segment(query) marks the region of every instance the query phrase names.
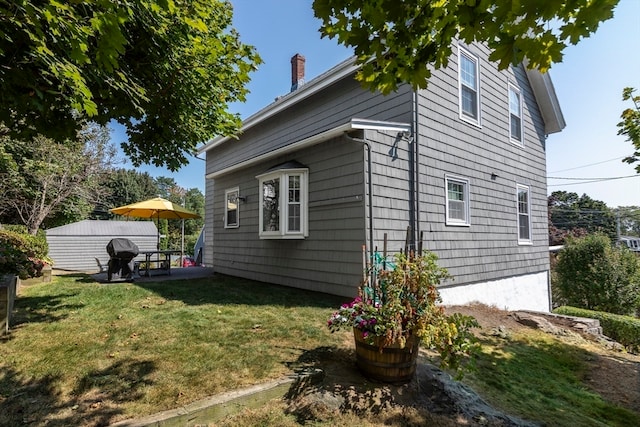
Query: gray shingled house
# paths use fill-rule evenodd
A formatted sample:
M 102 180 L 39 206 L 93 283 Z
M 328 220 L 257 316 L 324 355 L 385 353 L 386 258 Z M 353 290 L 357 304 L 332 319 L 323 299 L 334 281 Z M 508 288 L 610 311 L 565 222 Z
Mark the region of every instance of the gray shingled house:
M 424 248 L 435 252 L 454 278 L 439 288 L 446 305 L 479 301 L 503 308 L 545 310 L 550 309 L 545 144 L 547 135 L 561 130 L 565 124 L 549 75 L 517 66 L 501 72 L 487 59 L 489 50 L 481 45 L 455 46 L 447 68 L 434 72 L 427 89 L 414 91 L 408 85 L 387 96 L 362 89 L 353 77 L 356 69 L 351 58 L 303 85 L 305 59 L 298 54 L 292 58 L 292 91 L 245 120 L 239 139 L 217 137 L 198 149 L 206 155 L 206 246 L 204 263 L 221 273 L 344 296 L 354 296 L 362 276 L 363 250 L 381 249 L 387 233 L 389 251 L 398 252 L 403 246 L 410 226 L 409 243 L 415 247 L 421 238 Z
M 65 270 L 90 272 L 106 270 L 109 259 L 109 255 L 105 249 L 110 240 L 117 237 L 126 238 L 134 242 L 138 247 L 140 252 L 157 250 L 157 227 L 152 221 L 114 221 L 84 220 L 78 222 L 57 227 L 46 230 L 46 235 L 49 248 L 49 256 L 54 260 L 54 268 Z M 144 255 L 135 258 L 144 260 Z

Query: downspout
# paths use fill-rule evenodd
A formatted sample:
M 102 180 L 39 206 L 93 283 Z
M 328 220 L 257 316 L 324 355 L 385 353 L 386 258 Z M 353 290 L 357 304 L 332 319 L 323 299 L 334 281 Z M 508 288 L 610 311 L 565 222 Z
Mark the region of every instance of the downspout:
M 408 140 L 408 205 L 409 223 L 408 248 L 409 251 L 416 251 L 415 241 L 416 242 L 416 207 L 416 160 L 415 141 L 411 136 Z M 412 124 L 412 132 L 414 126 Z
M 415 232 L 414 236 L 418 241 L 418 245 L 413 244 L 416 250 L 422 246 L 420 224 L 420 165 L 419 140 L 419 100 L 418 91 L 417 89 L 412 92 L 413 100 L 412 107 L 413 119 L 412 128 L 415 157 L 415 177 L 414 175 L 415 182 L 414 186 L 415 190 Z
M 367 151 L 367 168 L 368 190 L 367 199 L 369 215 L 369 261 L 373 263 L 374 255 L 374 251 L 373 244 L 374 240 L 373 217 L 373 197 L 372 174 L 372 164 L 371 147 L 366 139 L 351 137 L 348 133 L 344 133 L 346 138 L 351 141 L 363 144 Z

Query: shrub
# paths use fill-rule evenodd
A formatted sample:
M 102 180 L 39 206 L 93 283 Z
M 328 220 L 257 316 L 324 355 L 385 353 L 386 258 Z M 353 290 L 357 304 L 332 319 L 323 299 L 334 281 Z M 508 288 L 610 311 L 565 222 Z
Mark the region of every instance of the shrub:
M 569 238 L 565 247 L 559 254 L 554 274 L 554 292 L 564 304 L 587 309 L 619 314 L 632 314 L 640 304 L 640 261 L 633 253 L 626 248 L 612 246 L 610 239 L 602 233 L 597 233 L 580 238 Z
M 605 312 L 588 310 L 567 306 L 564 306 L 554 309 L 554 313 L 566 315 L 598 319 L 605 335 L 625 346 L 629 352 L 638 353 L 640 350 L 640 319 L 629 316 L 619 315 Z
M 28 248 L 32 252 L 34 257 L 40 259 L 47 261 L 49 264 L 48 252 L 49 250 L 46 238 L 46 233 L 42 230 L 38 230 L 38 232 L 35 236 L 28 233 L 26 225 L 3 225 L 2 227 L 6 230 L 15 232 L 21 235 L 26 244 L 24 249 Z
M 51 262 L 47 256 L 48 247 L 43 235 L 35 236 L 8 229 L 0 229 L 0 275 L 16 275 L 23 279 L 40 276 L 45 263 Z

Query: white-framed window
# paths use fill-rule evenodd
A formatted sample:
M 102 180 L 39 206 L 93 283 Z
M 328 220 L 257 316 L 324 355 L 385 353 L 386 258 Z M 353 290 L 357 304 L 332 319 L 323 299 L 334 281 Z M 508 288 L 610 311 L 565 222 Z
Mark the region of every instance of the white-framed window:
M 308 236 L 308 168 L 284 168 L 272 170 L 258 176 L 260 190 L 259 217 L 259 237 L 266 239 L 301 239 Z
M 518 234 L 518 243 L 523 244 L 532 244 L 531 229 L 531 221 L 530 210 L 531 206 L 530 201 L 530 190 L 528 186 L 517 184 L 517 212 Z
M 523 131 L 522 108 L 522 98 L 520 90 L 513 85 L 509 83 L 508 97 L 509 95 L 509 115 L 510 137 L 511 141 L 519 145 L 523 145 Z
M 476 125 L 480 127 L 480 92 L 479 69 L 479 58 L 461 47 L 459 49 L 459 67 L 458 71 L 459 83 L 459 110 L 460 118 Z
M 446 225 L 466 226 L 470 225 L 469 212 L 469 182 L 467 179 L 445 175 L 446 199 Z
M 235 228 L 239 227 L 239 188 L 237 187 L 225 191 L 225 205 L 224 224 L 225 228 Z

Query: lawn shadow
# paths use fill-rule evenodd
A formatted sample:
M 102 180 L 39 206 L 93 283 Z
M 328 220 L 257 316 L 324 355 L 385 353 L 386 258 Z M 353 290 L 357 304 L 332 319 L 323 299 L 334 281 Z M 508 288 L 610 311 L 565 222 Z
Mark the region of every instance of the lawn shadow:
M 50 323 L 65 319 L 71 311 L 80 309 L 85 306 L 81 304 L 70 304 L 64 303 L 65 299 L 76 295 L 72 293 L 66 293 L 47 296 L 31 296 L 19 295 L 16 299 L 14 305 L 14 312 L 11 324 L 12 328 L 17 328 L 26 323 Z
M 331 308 L 336 307 L 345 302 L 345 298 L 333 295 L 234 277 L 216 274 L 210 277 L 185 280 L 176 280 L 135 282 L 134 285 L 151 291 L 168 300 L 179 300 L 189 305 L 215 304 L 226 305 L 248 305 L 252 306 L 277 305 L 284 307 L 306 307 Z
M 92 275 L 88 273 L 76 272 L 65 272 L 61 274 L 58 275 L 67 278 L 73 278 L 78 283 L 96 283 L 96 281 L 92 276 Z
M 153 384 L 149 377 L 156 369 L 152 362 L 129 359 L 117 361 L 105 369 L 92 371 L 80 379 L 70 396 L 62 396 L 60 389 L 61 376 L 50 376 L 34 379 L 25 379 L 9 367 L 0 369 L 0 425 L 14 426 L 35 424 L 57 427 L 76 425 L 110 425 L 122 412 L 119 406 L 124 402 L 135 401 L 143 396 L 144 388 Z
M 303 352 L 298 359 L 289 366 L 294 372 L 305 374 L 302 379 L 294 383 L 285 397 L 288 413 L 294 415 L 300 424 L 331 420 L 337 412 L 351 414 L 360 419 L 372 419 L 387 425 L 427 425 L 450 426 L 458 425 L 455 407 L 450 404 L 445 408 L 441 403 L 435 407 L 429 396 L 425 395 L 425 386 L 418 377 L 404 383 L 388 383 L 372 380 L 364 376 L 356 365 L 355 348 L 347 347 L 323 346 Z

